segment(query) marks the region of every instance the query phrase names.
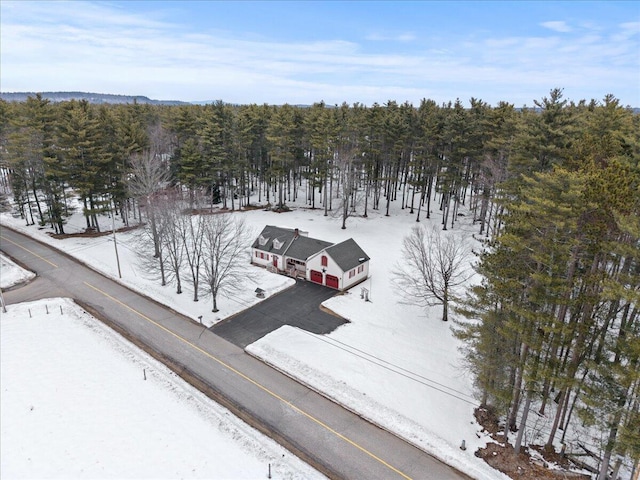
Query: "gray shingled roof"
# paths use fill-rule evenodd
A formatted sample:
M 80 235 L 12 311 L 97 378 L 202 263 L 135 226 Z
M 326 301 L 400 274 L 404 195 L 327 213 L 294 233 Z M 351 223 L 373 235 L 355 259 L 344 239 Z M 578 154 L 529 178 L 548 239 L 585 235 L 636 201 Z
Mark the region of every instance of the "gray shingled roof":
M 301 235 L 296 237 L 295 230 L 268 225 L 262 231 L 260 235 L 254 242 L 252 247 L 267 252 L 282 254 L 295 259 L 305 261 L 311 256 L 323 250 L 327 252 L 344 272 L 352 269 L 370 259 L 367 255 L 353 239 L 349 239 L 334 245 L 330 242 L 316 239 Z M 275 249 L 274 242 L 276 239 L 283 243 L 279 249 Z M 260 245 L 259 240 L 261 236 L 267 239 L 266 245 Z
M 331 257 L 340 267 L 345 272 L 352 269 L 370 259 L 368 256 L 352 238 L 351 238 L 340 243 L 327 248 L 326 251 Z M 365 259 L 362 261 L 359 259 Z
M 258 237 L 253 243 L 252 247 L 267 252 L 272 252 L 280 254 L 284 253 L 289 245 L 295 234 L 294 230 L 273 226 L 266 226 Z M 274 239 L 276 239 L 283 243 L 280 249 L 276 249 L 273 243 Z M 259 240 L 261 235 L 268 240 L 265 245 L 260 245 Z
M 304 236 L 299 236 L 293 240 L 290 247 L 286 250 L 286 256 L 297 260 L 306 261 L 307 258 L 316 253 L 332 245 L 332 243 Z

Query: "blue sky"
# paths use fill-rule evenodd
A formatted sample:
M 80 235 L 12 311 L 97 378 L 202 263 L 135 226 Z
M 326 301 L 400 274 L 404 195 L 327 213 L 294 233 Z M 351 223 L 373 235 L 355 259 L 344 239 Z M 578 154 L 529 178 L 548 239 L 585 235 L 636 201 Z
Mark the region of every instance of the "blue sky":
M 378 2 L 307 2 L 139 1 L 61 2 L 1 0 L 0 5 L 0 90 L 4 92 L 23 91 L 83 91 L 147 96 L 151 98 L 190 101 L 220 100 L 236 103 L 309 104 L 322 100 L 329 104 L 360 102 L 367 105 L 393 100 L 418 104 L 423 97 L 442 102 L 479 98 L 493 105 L 505 100 L 518 106 L 531 105 L 555 87 L 564 88 L 566 99 L 600 99 L 612 92 L 623 104 L 640 107 L 640 2 L 448 1 Z

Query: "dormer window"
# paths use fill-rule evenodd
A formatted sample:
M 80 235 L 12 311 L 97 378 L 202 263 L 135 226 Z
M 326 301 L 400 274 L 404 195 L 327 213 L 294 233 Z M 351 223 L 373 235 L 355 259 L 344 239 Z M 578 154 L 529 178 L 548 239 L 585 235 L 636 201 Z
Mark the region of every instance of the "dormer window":
M 268 238 L 266 238 L 262 235 L 261 234 L 258 240 L 260 246 L 264 246 L 268 242 Z
M 273 244 L 275 249 L 278 250 L 282 247 L 284 242 L 277 240 L 279 239 L 274 239 Z

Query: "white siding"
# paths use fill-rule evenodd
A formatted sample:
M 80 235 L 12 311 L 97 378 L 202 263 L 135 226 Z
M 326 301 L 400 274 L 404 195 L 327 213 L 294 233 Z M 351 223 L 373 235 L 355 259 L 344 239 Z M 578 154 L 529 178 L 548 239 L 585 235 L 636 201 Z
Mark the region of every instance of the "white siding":
M 344 273 L 342 285 L 343 285 L 342 289 L 347 289 L 356 284 L 362 281 L 368 277 L 369 267 L 369 261 L 361 263 L 362 271 L 358 274 L 358 267 L 354 267 L 355 273 L 353 277 L 349 277 L 349 273 L 351 270 Z
M 321 272 L 323 268 L 327 271 L 323 273 L 323 284 L 326 284 L 326 274 L 333 275 L 339 279 L 339 289 L 343 289 L 343 272 L 341 269 L 326 252 L 322 251 L 308 259 L 306 265 L 306 276 L 307 280 L 311 281 L 310 273 L 312 269 Z M 321 261 L 323 255 L 327 257 L 327 266 L 322 266 Z
M 323 284 L 326 284 L 326 276 L 327 274 L 335 276 L 339 279 L 338 290 L 345 290 L 367 278 L 369 273 L 369 261 L 364 262 L 359 266 L 363 266 L 362 271 L 358 273 L 358 266 L 354 267 L 355 274 L 349 278 L 349 271 L 343 272 L 336 262 L 327 254 L 323 251 L 309 258 L 306 265 L 306 276 L 307 280 L 311 281 L 311 270 L 322 272 L 323 268 L 327 271 L 323 273 Z M 326 267 L 322 267 L 321 260 L 323 255 L 326 255 L 328 261 Z
M 254 248 L 252 251 L 252 255 L 251 259 L 252 263 L 259 265 L 264 266 L 270 265 L 272 261 L 271 256 L 268 252 L 265 252 L 261 250 Z M 265 258 L 261 258 L 261 253 L 262 255 Z

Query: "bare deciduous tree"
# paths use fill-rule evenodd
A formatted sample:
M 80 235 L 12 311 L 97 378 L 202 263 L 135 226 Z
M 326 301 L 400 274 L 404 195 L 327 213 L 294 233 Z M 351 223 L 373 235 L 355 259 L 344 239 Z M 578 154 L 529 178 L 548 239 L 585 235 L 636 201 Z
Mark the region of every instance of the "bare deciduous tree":
M 168 140 L 160 127 L 151 130 L 149 134 L 151 146 L 140 153 L 132 155 L 129 159 L 130 171 L 128 182 L 129 194 L 144 206 L 145 215 L 150 227 L 154 243 L 156 259 L 160 256 L 160 236 L 157 231 L 154 203 L 159 195 L 166 187 L 171 177 L 168 159 Z
M 152 196 L 166 187 L 171 177 L 169 167 L 169 161 L 171 153 L 171 143 L 167 133 L 159 126 L 154 126 L 149 129 L 149 147 L 141 152 L 131 155 L 129 159 L 130 168 L 129 187 L 130 194 L 136 198 Z
M 247 251 L 252 239 L 249 231 L 242 220 L 227 214 L 217 214 L 204 217 L 203 240 L 203 263 L 204 269 L 203 278 L 206 283 L 208 292 L 212 298 L 213 303 L 212 312 L 218 312 L 217 299 L 219 294 L 229 295 L 241 289 L 249 280 L 247 273 L 249 262 Z
M 157 202 L 146 207 L 149 214 L 155 221 L 146 223 L 144 227 L 137 234 L 136 250 L 139 264 L 143 272 L 154 279 L 159 279 L 162 286 L 166 285 L 167 281 L 166 268 L 166 261 L 163 241 L 165 222 L 163 222 L 160 213 L 162 210 L 161 202 Z
M 167 195 L 162 204 L 164 208 L 160 209 L 157 216 L 162 227 L 161 243 L 167 253 L 167 260 L 166 264 L 171 276 L 176 282 L 176 294 L 182 294 L 182 286 L 181 269 L 185 255 L 186 246 L 183 240 L 184 236 L 185 219 L 189 220 L 190 216 L 183 213 L 182 208 L 182 202 L 178 195 Z
M 204 236 L 203 232 L 205 223 L 203 215 L 191 215 L 185 214 L 180 217 L 178 226 L 179 230 L 185 250 L 185 256 L 191 272 L 191 281 L 194 291 L 193 301 L 199 301 L 199 287 L 200 271 L 203 255 L 203 244 Z
M 435 227 L 429 230 L 422 226 L 415 226 L 410 234 L 404 238 L 402 251 L 403 255 L 402 263 L 397 265 L 393 272 L 393 279 L 400 289 L 401 294 L 408 302 L 424 306 L 443 305 L 442 321 L 448 321 L 449 303 L 456 298 L 457 289 L 469 279 L 472 274 L 469 252 L 461 238 L 453 235 L 444 235 Z
M 362 203 L 364 191 L 359 186 L 361 171 L 361 167 L 357 160 L 356 151 L 353 147 L 337 154 L 337 164 L 340 184 L 342 188 L 340 200 L 340 207 L 335 212 L 333 216 L 342 218 L 342 229 L 346 229 L 346 222 L 349 217 L 356 216 L 356 208 Z

